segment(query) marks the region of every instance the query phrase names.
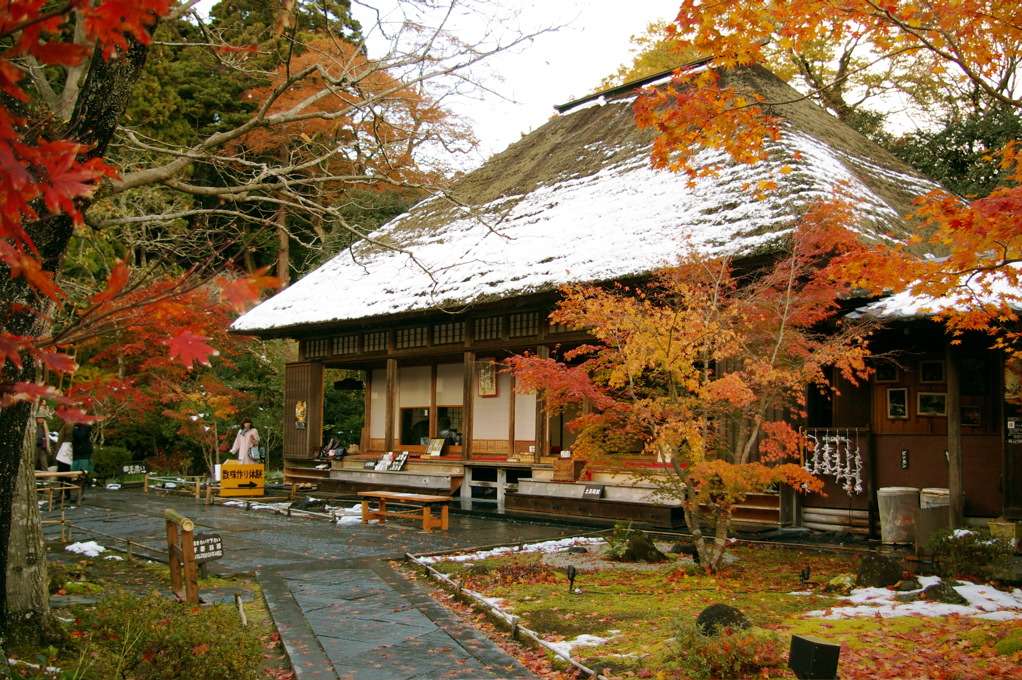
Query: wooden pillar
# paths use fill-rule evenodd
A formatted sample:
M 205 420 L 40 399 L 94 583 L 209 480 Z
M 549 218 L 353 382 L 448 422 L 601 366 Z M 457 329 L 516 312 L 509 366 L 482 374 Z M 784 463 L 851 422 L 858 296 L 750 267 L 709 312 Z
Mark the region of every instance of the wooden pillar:
M 395 446 L 395 427 L 397 415 L 397 393 L 398 371 L 397 360 L 392 358 L 388 358 L 386 364 L 387 379 L 385 403 L 386 407 L 385 428 L 385 448 L 389 451 L 393 451 Z
M 474 395 L 476 354 L 472 351 L 464 351 L 463 410 L 463 440 L 462 453 L 463 459 L 468 459 L 471 453 L 472 445 L 474 413 Z
M 536 452 L 533 460 L 537 462 L 541 456 L 549 455 L 549 437 L 548 416 L 544 400 L 541 393 L 537 391 L 536 406 L 535 433 L 535 444 Z M 539 345 L 536 350 L 537 357 L 545 359 L 549 357 L 549 347 L 545 345 Z
M 960 384 L 958 367 L 952 346 L 948 343 L 945 348 L 945 362 L 947 397 L 946 404 L 947 422 L 948 481 L 950 501 L 950 525 L 952 529 L 962 526 L 964 519 L 963 465 L 961 439 L 960 400 Z
M 364 453 L 368 451 L 370 447 L 370 426 L 372 414 L 371 408 L 372 402 L 371 394 L 372 384 L 372 370 L 367 368 L 364 372 L 364 378 L 363 382 L 364 390 L 364 412 L 363 425 L 360 438 L 360 452 Z
M 428 436 L 431 438 L 437 438 L 437 380 L 438 368 L 436 363 L 433 363 L 431 367 L 430 405 L 428 429 Z
M 508 455 L 512 457 L 516 454 L 515 438 L 516 398 L 516 390 L 515 392 L 516 379 L 514 373 L 510 373 L 509 388 L 509 395 L 508 399 L 509 403 L 509 428 L 508 432 L 509 444 L 509 450 Z

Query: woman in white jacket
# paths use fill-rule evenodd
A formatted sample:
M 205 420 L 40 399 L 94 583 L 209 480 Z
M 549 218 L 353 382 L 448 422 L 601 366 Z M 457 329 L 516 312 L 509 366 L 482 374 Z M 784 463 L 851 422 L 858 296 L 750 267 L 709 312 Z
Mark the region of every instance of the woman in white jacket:
M 241 427 L 237 434 L 232 447 L 230 453 L 238 455 L 238 462 L 241 464 L 254 464 L 258 462 L 251 457 L 250 453 L 252 449 L 258 446 L 260 440 L 258 431 L 254 428 L 250 419 L 245 419 L 242 423 Z

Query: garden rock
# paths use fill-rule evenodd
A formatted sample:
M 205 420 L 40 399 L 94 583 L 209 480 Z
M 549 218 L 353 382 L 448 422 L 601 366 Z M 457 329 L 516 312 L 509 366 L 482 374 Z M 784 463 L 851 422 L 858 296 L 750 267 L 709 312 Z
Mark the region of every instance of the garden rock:
M 855 586 L 855 577 L 851 574 L 841 574 L 831 579 L 824 587 L 825 592 L 831 592 L 848 595 Z
M 748 620 L 740 610 L 724 604 L 716 603 L 704 609 L 697 617 L 696 624 L 700 631 L 705 635 L 715 635 L 723 628 L 747 628 L 751 625 Z
M 699 564 L 700 560 L 697 548 L 694 544 L 678 542 L 671 546 L 670 551 L 673 554 L 684 555 L 689 557 L 697 564 Z
M 885 588 L 898 583 L 901 579 L 903 571 L 900 560 L 896 558 L 883 555 L 867 554 L 862 559 L 859 564 L 856 581 L 859 586 Z
M 637 531 L 632 533 L 628 540 L 628 545 L 622 559 L 626 561 L 660 562 L 668 560 L 667 556 L 658 549 L 648 535 L 641 531 Z
M 920 600 L 922 596 L 922 592 L 897 592 L 894 597 L 899 602 L 905 603 L 912 602 Z
M 589 552 L 585 546 L 578 545 L 574 546 L 571 546 L 567 548 L 566 552 L 572 554 L 584 554 Z
M 951 583 L 947 581 L 941 581 L 941 582 L 930 586 L 922 591 L 922 597 L 928 600 L 938 602 L 949 604 L 958 604 L 963 605 L 968 604 L 968 601 L 956 591 Z
M 919 590 L 923 587 L 918 580 L 914 578 L 899 580 L 891 589 L 901 592 Z

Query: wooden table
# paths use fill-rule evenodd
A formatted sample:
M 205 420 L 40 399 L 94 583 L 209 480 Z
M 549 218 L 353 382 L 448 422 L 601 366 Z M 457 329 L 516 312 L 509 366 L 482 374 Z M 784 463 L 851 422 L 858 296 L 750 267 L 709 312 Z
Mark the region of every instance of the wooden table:
M 36 482 L 44 482 L 47 486 L 37 487 L 37 493 L 46 493 L 48 497 L 48 510 L 53 511 L 53 494 L 58 490 L 61 494 L 61 507 L 63 507 L 63 496 L 65 491 L 75 491 L 75 502 L 80 505 L 83 497 L 86 473 L 82 470 L 60 472 L 54 471 L 34 471 Z M 58 482 L 55 486 L 54 481 Z
M 362 523 L 368 523 L 370 519 L 378 519 L 381 523 L 385 523 L 387 517 L 408 517 L 417 518 L 421 516 L 424 531 L 430 533 L 435 527 L 444 531 L 448 531 L 448 516 L 450 497 L 446 496 L 428 495 L 410 493 L 383 491 L 365 491 L 358 494 L 362 499 Z M 387 510 L 388 500 L 391 504 L 412 506 L 417 509 L 402 511 Z M 370 499 L 375 499 L 379 506 L 377 510 L 370 510 Z M 439 506 L 440 513 L 439 517 L 435 517 L 432 512 L 433 506 Z

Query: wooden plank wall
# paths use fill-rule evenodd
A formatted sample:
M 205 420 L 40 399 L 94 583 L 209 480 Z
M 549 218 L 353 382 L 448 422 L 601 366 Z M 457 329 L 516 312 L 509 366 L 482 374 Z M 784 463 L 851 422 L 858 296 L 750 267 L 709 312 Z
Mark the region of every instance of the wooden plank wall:
M 285 371 L 283 429 L 283 440 L 284 456 L 290 458 L 313 458 L 322 444 L 323 397 L 324 393 L 323 376 L 323 364 L 314 362 L 287 363 Z M 297 426 L 295 416 L 295 407 L 298 401 L 306 401 L 306 420 L 304 430 Z

